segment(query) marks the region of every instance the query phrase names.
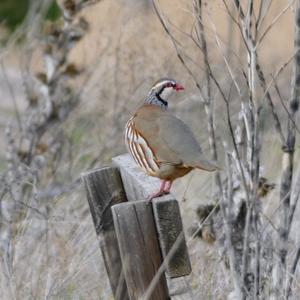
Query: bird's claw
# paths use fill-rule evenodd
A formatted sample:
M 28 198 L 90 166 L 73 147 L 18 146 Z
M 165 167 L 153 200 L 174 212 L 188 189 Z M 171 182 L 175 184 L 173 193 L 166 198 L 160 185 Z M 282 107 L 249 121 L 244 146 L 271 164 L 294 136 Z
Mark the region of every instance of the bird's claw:
M 159 197 L 164 196 L 162 195 L 166 195 L 170 193 L 169 191 L 160 191 L 151 195 L 146 199 L 151 202 L 152 202 L 153 199 Z

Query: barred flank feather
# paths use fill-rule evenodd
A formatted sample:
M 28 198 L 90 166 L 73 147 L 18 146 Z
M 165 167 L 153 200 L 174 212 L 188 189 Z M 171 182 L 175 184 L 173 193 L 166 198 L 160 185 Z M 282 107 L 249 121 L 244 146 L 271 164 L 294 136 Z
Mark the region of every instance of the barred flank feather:
M 142 136 L 135 130 L 134 125 L 134 116 L 129 119 L 126 125 L 125 130 L 125 143 L 128 151 L 131 155 L 137 164 L 148 174 L 153 175 L 160 169 L 154 158 L 154 155 L 152 150 L 148 144 Z

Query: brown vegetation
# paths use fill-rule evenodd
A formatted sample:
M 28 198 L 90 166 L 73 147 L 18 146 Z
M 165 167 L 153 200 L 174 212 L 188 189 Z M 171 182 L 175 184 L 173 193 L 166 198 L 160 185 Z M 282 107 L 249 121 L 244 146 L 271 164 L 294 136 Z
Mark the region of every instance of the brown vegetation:
M 77 9 L 64 7 L 64 1 L 60 2 L 66 18 L 53 24 L 41 22 L 39 16 L 45 11 L 41 5 L 38 14 L 33 13 L 0 51 L 1 76 L 0 80 L 1 96 L 0 126 L 4 130 L 1 145 L 5 144 L 5 150 L 0 153 L 1 182 L 0 187 L 0 282 L 3 299 L 61 298 L 109 299 L 110 293 L 86 201 L 79 180 L 80 173 L 95 166 L 105 165 L 115 155 L 124 152 L 123 127 L 130 113 L 143 99 L 149 87 L 158 78 L 168 75 L 177 79 L 185 85 L 187 93 L 169 104 L 194 130 L 205 152 L 223 163 L 223 171 L 215 178 L 195 171 L 175 184 L 174 192 L 181 205 L 186 229 L 197 219 L 195 211 L 199 204 L 218 206 L 220 235 L 213 236 L 209 231 L 210 245 L 196 239 L 188 242 L 194 273 L 188 278 L 195 291 L 195 299 L 224 298 L 228 295 L 277 297 L 299 291 L 299 274 L 296 268 L 299 258 L 298 210 L 296 206 L 299 194 L 297 172 L 298 144 L 297 105 L 298 97 L 297 64 L 293 76 L 294 54 L 294 18 L 297 1 L 247 1 L 254 4 L 253 10 L 243 3 L 243 15 L 238 8 L 239 1 L 218 1 L 168 0 L 154 1 L 157 9 L 156 14 L 151 1 L 75 1 Z M 278 184 L 260 204 L 256 205 L 260 175 Z M 236 245 L 231 235 L 235 227 L 241 227 L 243 242 Z M 272 256 L 268 257 L 264 242 L 272 244 Z M 211 220 L 207 219 L 201 232 L 206 233 Z M 260 14 L 260 28 L 252 27 Z M 232 247 L 227 248 L 225 241 L 230 241 Z M 224 233 L 224 220 L 229 221 Z M 221 246 L 214 246 L 214 238 Z M 282 157 L 288 157 L 281 166 Z M 259 272 L 257 266 L 264 260 Z

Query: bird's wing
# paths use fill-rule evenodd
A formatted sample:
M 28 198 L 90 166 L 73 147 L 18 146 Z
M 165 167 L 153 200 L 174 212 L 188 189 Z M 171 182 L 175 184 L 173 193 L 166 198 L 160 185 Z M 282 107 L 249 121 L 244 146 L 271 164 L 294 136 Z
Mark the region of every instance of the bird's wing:
M 212 171 L 217 169 L 216 165 L 205 158 L 202 152 L 201 148 L 189 127 L 183 122 L 175 116 L 168 112 L 154 109 L 150 112 L 146 112 L 146 110 L 141 109 L 136 116 L 135 127 L 138 132 L 143 136 L 153 151 L 157 160 L 161 162 L 185 166 L 186 167 L 192 167 Z
M 142 136 L 145 141 L 152 151 L 157 162 L 163 162 L 177 165 L 181 164 L 181 160 L 179 158 L 177 154 L 170 149 L 169 145 L 163 141 L 160 136 L 160 127 L 159 120 L 164 113 L 159 109 L 153 106 L 148 106 L 144 106 L 139 109 L 135 115 L 134 120 L 134 127 L 140 136 Z
M 213 171 L 218 168 L 215 163 L 206 159 L 199 144 L 196 139 L 190 128 L 182 121 L 175 116 L 171 114 L 166 114 L 161 118 L 159 120 L 159 127 L 160 133 L 159 135 L 163 143 L 167 145 L 172 152 L 176 153 L 177 157 L 181 160 L 183 165 L 189 167 L 193 167 L 203 169 L 209 171 Z

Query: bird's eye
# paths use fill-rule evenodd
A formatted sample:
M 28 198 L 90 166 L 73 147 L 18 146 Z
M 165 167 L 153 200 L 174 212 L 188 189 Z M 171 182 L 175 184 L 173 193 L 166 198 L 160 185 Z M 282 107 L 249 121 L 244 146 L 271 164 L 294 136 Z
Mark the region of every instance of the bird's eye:
M 174 86 L 171 82 L 167 82 L 169 83 L 166 83 L 165 87 L 173 87 Z

